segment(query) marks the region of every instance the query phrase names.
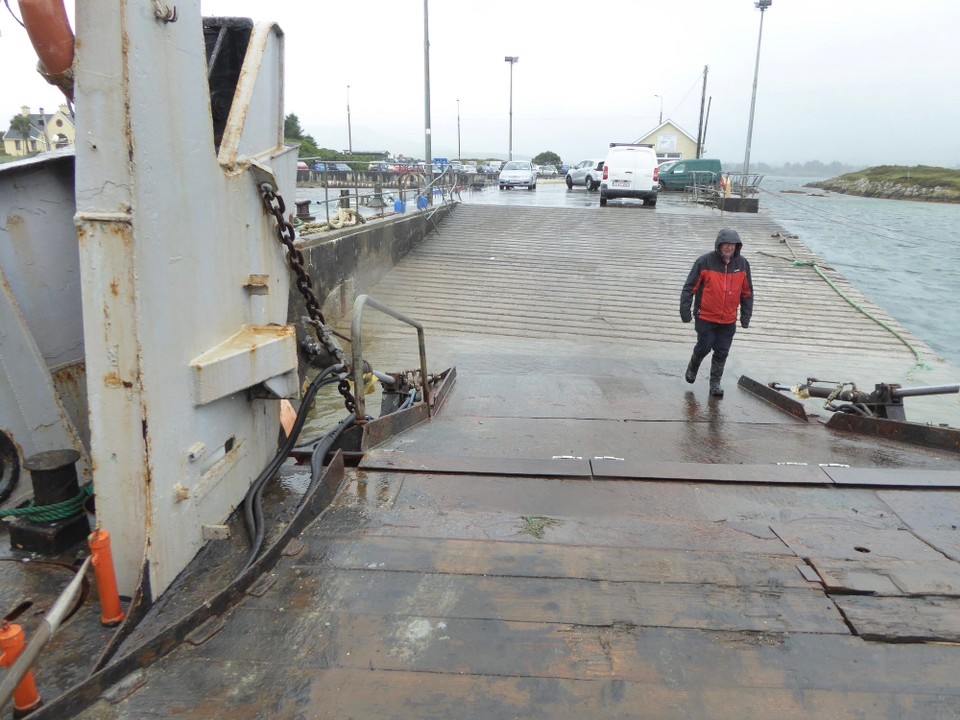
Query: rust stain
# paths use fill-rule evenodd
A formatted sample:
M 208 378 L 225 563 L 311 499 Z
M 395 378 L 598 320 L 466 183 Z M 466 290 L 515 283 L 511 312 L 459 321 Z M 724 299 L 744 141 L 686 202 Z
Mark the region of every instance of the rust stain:
M 114 280 L 110 283 L 110 293 L 116 297 L 119 296 L 119 286 L 118 281 Z

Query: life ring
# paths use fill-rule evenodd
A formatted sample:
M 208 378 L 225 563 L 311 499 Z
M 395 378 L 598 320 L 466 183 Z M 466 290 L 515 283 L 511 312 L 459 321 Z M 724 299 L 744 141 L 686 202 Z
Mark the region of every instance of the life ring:
M 75 40 L 62 0 L 18 0 L 24 26 L 39 59 L 38 70 L 49 82 L 59 87 L 69 101 L 73 101 L 73 68 Z

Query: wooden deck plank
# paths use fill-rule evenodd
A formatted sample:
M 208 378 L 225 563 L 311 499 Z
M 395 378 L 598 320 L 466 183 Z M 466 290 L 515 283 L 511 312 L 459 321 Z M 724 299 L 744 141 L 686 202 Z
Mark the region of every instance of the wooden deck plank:
M 177 673 L 169 672 L 170 657 L 147 672 L 143 689 L 114 704 L 102 701 L 81 716 L 86 720 L 106 718 L 197 717 L 266 718 L 271 717 L 364 718 L 625 718 L 836 718 L 891 717 L 953 718 L 960 696 L 947 647 L 934 645 L 882 645 L 848 637 L 799 635 L 786 637 L 653 629 L 514 627 L 511 623 L 489 622 L 468 630 L 455 620 L 418 652 L 390 654 L 379 638 L 389 637 L 390 627 L 366 619 L 334 618 L 323 648 L 288 647 L 265 662 L 260 655 L 223 657 L 205 647 L 177 651 Z M 514 674 L 513 667 L 524 664 L 533 674 Z M 210 695 L 210 687 L 231 688 L 229 693 Z M 822 660 L 824 656 L 845 667 L 844 673 Z M 462 637 L 479 638 L 472 651 Z M 509 640 L 513 654 L 503 653 Z
M 605 625 L 621 622 L 629 625 L 766 632 L 812 632 L 845 634 L 849 632 L 833 602 L 816 589 L 776 588 L 772 587 L 732 588 L 702 584 L 616 582 L 558 578 L 484 577 L 393 572 L 301 569 L 300 573 L 284 573 L 262 598 L 249 598 L 247 607 L 302 612 L 318 606 L 360 614 L 377 615 L 392 613 L 422 617 L 520 620 L 590 625 Z
M 960 643 L 960 598 L 842 596 L 835 600 L 860 637 L 870 640 L 889 642 L 943 642 Z
M 664 582 L 713 585 L 730 587 L 751 586 L 807 588 L 812 584 L 796 569 L 796 559 L 791 556 L 773 556 L 745 553 L 699 552 L 665 549 L 582 546 L 558 546 L 535 542 L 473 541 L 431 538 L 366 536 L 362 538 L 315 536 L 308 539 L 309 551 L 296 557 L 294 567 L 302 571 L 309 567 L 327 568 L 469 575 L 582 579 L 621 582 Z
M 907 468 L 868 468 L 830 467 L 823 470 L 839 485 L 921 487 L 960 490 L 960 470 L 942 470 Z
M 839 560 L 828 558 L 809 558 L 828 591 L 851 593 L 885 595 L 928 595 L 960 597 L 960 564 L 939 556 L 923 561 L 897 560 Z

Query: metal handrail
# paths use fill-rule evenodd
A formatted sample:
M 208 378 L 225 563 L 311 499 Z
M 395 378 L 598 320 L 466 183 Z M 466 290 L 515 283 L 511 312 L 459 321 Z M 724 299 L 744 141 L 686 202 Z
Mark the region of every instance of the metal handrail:
M 421 372 L 423 391 L 423 400 L 427 406 L 428 417 L 432 416 L 430 400 L 424 333 L 423 327 L 420 323 L 409 318 L 367 295 L 363 294 L 357 297 L 354 304 L 351 334 L 352 354 L 352 365 L 356 406 L 355 412 L 358 423 L 364 423 L 366 418 L 363 375 L 364 371 L 362 352 L 361 328 L 363 308 L 368 305 L 380 311 L 417 329 Z

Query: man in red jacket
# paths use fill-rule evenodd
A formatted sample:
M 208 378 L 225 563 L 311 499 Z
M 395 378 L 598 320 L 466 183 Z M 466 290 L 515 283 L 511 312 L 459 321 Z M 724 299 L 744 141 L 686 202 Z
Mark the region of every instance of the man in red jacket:
M 723 229 L 717 235 L 714 251 L 703 255 L 696 260 L 682 289 L 680 301 L 680 315 L 683 322 L 688 323 L 695 317 L 697 341 L 685 373 L 687 383 L 694 383 L 701 363 L 709 353 L 713 352 L 710 374 L 710 395 L 721 398 L 724 393 L 720 384 L 725 364 L 736 330 L 738 307 L 741 325 L 745 330 L 749 325 L 753 308 L 753 291 L 749 262 L 741 255 L 742 243 L 738 233 L 730 229 Z

